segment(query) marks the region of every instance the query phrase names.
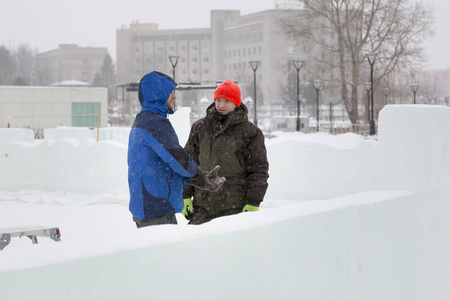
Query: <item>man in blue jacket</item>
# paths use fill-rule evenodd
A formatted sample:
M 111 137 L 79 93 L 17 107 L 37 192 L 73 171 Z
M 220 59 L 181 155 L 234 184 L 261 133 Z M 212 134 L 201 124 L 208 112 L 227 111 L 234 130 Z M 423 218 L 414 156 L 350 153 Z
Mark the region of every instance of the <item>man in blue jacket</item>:
M 166 115 L 174 113 L 175 89 L 177 84 L 167 75 L 157 72 L 151 72 L 143 77 L 139 84 L 139 100 L 142 107 L 140 112 L 137 116 L 130 132 L 128 152 L 128 178 L 130 194 L 129 209 L 138 228 L 151 225 L 164 224 L 177 224 L 175 213 L 181 212 L 184 206 L 182 197 L 183 185 L 189 182 L 193 185 L 205 190 L 217 191 L 226 179 L 217 175 L 219 166 L 208 172 L 201 171 L 196 163 L 183 148 L 179 143 L 178 138 Z

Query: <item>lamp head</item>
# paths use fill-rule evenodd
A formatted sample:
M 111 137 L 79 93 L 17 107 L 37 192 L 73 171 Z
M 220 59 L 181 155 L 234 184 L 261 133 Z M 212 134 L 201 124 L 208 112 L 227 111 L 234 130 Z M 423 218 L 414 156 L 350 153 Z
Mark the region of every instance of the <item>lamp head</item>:
M 260 61 L 250 61 L 249 63 L 253 70 L 254 71 L 256 71 L 259 65 L 260 65 Z
M 299 70 L 300 72 L 300 70 L 302 67 L 304 63 L 304 61 L 300 60 L 294 60 L 293 62 L 294 66 L 298 72 Z
M 322 85 L 322 81 L 320 80 L 314 80 L 313 83 L 313 85 L 317 92 L 321 87 Z
M 171 63 L 173 68 L 175 68 L 177 64 L 179 57 L 180 56 L 175 56 L 171 55 L 170 54 L 169 59 Z
M 368 60 L 370 65 L 374 65 L 373 64 L 375 61 L 376 55 L 377 57 L 377 53 L 372 52 L 367 54 L 366 55 L 366 56 Z

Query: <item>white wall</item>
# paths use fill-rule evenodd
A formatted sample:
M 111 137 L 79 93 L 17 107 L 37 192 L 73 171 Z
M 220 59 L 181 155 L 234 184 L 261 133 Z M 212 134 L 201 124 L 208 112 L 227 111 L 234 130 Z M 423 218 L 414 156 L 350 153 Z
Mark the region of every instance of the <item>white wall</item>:
M 7 117 L 11 117 L 10 126 L 17 128 L 26 128 L 37 129 L 72 125 L 71 106 L 73 102 L 100 102 L 101 123 L 101 127 L 106 127 L 108 123 L 107 98 L 107 88 L 101 88 L 58 87 L 30 87 L 0 86 L 0 128 L 7 128 Z

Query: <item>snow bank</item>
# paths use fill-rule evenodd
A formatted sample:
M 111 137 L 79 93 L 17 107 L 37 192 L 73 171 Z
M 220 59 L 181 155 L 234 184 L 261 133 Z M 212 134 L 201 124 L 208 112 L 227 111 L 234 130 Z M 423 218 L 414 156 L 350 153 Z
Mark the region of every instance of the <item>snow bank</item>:
M 376 188 L 376 159 L 377 149 L 375 140 L 365 140 L 361 135 L 349 134 L 335 136 L 328 134 L 318 134 L 289 133 L 282 134 L 267 143 L 270 176 L 267 198 L 295 199 L 299 200 L 326 199 L 374 189 Z
M 100 142 L 96 142 L 97 129 L 59 127 L 44 130 L 44 140 L 38 140 L 34 143 L 8 143 L 0 145 L 0 169 L 4 170 L 0 175 L 0 189 L 14 191 L 30 189 L 86 194 L 116 193 L 121 195 L 128 194 L 127 167 L 127 147 L 130 128 L 101 128 L 99 136 Z M 376 188 L 376 142 L 355 134 L 332 135 L 320 133 L 316 134 L 290 133 L 277 132 L 272 134 L 272 138 L 266 140 L 270 169 L 269 187 L 266 198 L 298 200 L 326 199 Z M 182 146 L 186 143 L 190 131 L 189 120 L 190 108 L 182 108 L 170 117 Z M 324 184 L 328 187 L 323 189 Z
M 379 179 L 380 188 L 387 189 L 403 189 L 417 191 L 435 190 L 447 186 L 450 181 L 450 108 L 445 106 L 427 105 L 407 105 L 403 106 L 389 105 L 381 111 L 379 119 L 379 137 L 380 135 L 378 160 L 380 174 Z
M 2 144 L 16 142 L 26 142 L 33 143 L 34 141 L 34 132 L 30 129 L 7 128 L 0 128 L 0 145 Z
M 70 194 L 62 190 L 44 191 L 0 191 L 0 228 L 34 224 L 61 227 L 62 241 L 57 243 L 43 237 L 36 246 L 29 239 L 14 239 L 0 254 L 0 280 L 4 299 L 212 299 L 334 299 L 341 300 L 381 299 L 444 300 L 450 293 L 448 282 L 450 271 L 449 211 L 450 205 L 448 154 L 448 128 L 450 121 L 447 107 L 388 106 L 380 114 L 378 142 L 353 135 L 330 136 L 319 134 L 279 133 L 267 142 L 271 174 L 269 192 L 259 211 L 220 218 L 199 226 L 191 226 L 178 214 L 179 226 L 167 225 L 136 229 L 127 208 L 127 196 L 116 193 L 89 195 Z M 20 166 L 27 182 L 34 180 L 36 186 L 45 183 L 48 176 L 54 176 L 56 187 L 73 188 L 81 171 L 100 186 L 94 179 L 117 168 L 114 162 L 126 152 L 126 145 L 115 141 L 96 142 L 68 138 L 34 143 L 18 142 L 0 145 L 0 168 L 13 174 L 15 167 Z M 33 159 L 26 160 L 27 150 L 46 152 L 56 161 L 46 169 Z M 44 171 L 39 179 L 27 174 L 26 166 Z M 5 148 L 22 146 L 8 153 L 15 159 L 9 161 L 1 155 Z M 117 151 L 106 159 L 113 167 L 97 163 L 115 147 Z M 58 176 L 71 175 L 73 181 L 55 176 L 61 167 L 65 169 Z M 349 194 L 326 200 L 315 200 L 343 193 Z M 307 201 L 299 201 L 307 192 L 312 198 Z M 9 178 L 1 173 L 0 183 Z M 81 180 L 80 185 L 89 186 L 87 182 Z

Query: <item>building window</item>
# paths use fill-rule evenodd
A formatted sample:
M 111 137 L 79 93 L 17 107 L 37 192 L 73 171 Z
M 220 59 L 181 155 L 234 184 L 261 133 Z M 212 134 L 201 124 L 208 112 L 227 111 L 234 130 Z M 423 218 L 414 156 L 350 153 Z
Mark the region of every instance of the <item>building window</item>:
M 159 53 L 163 53 L 164 50 L 163 47 L 159 46 L 157 48 L 157 52 Z
M 193 69 L 192 72 L 192 74 L 197 74 L 198 72 L 198 70 L 197 69 Z
M 173 46 L 169 46 L 169 52 L 174 52 L 175 51 L 175 47 Z
M 203 74 L 209 74 L 209 69 L 203 69 Z
M 136 47 L 135 49 L 135 53 L 140 53 L 141 51 L 139 47 Z
M 182 63 L 186 63 L 186 58 L 185 57 L 181 57 L 180 62 Z
M 198 51 L 198 49 L 197 45 L 193 45 L 192 47 L 191 45 L 191 51 L 196 52 Z
M 209 57 L 203 57 L 203 62 L 208 63 L 209 61 Z
M 146 47 L 145 49 L 146 53 L 151 53 L 152 52 L 152 48 L 150 47 Z
M 197 57 L 193 57 L 191 60 L 192 63 L 197 63 L 198 59 L 197 61 Z
M 208 45 L 203 45 L 202 48 L 203 53 L 204 52 L 208 52 L 209 50 L 209 49 Z
M 135 61 L 135 65 L 139 65 L 141 61 L 139 58 L 136 58 Z
M 93 127 L 97 126 L 97 115 L 100 108 L 100 102 L 92 102 L 90 103 L 72 103 L 72 126 L 77 127 Z
M 180 46 L 180 52 L 185 52 L 186 51 L 186 47 L 184 46 Z
M 149 58 L 146 59 L 146 64 L 149 65 L 151 65 L 152 60 Z
M 285 129 L 288 128 L 287 124 L 285 123 L 278 123 L 277 126 L 278 129 L 283 129 L 281 128 Z

